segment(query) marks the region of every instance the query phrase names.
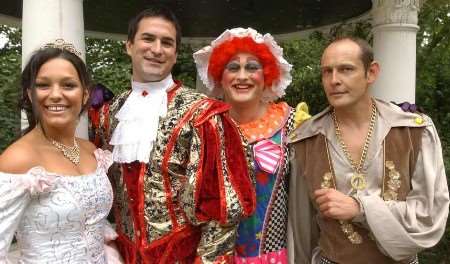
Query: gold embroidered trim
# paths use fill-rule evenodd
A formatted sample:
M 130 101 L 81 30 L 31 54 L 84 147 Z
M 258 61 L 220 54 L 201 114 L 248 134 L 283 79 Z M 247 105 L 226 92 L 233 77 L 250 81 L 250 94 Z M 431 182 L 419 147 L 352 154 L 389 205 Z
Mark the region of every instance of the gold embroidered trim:
M 347 221 L 340 220 L 339 222 L 341 227 L 342 232 L 343 232 L 349 241 L 353 244 L 361 244 L 363 241 L 362 236 L 356 231 L 354 229 L 353 225 Z M 326 147 L 327 155 L 329 163 L 329 167 L 331 172 L 327 172 L 323 175 L 321 184 L 321 188 L 332 188 L 336 189 L 334 182 L 335 175 L 333 166 L 332 165 L 331 157 L 329 151 L 328 143 L 326 138 L 324 138 Z
M 385 166 L 388 170 L 387 191 L 386 189 L 384 193 L 383 191 L 383 199 L 386 201 L 397 201 L 398 199 L 398 189 L 401 187 L 400 174 L 396 169 L 394 164 L 393 161 L 385 161 Z
M 341 225 L 341 229 L 343 232 L 347 237 L 352 244 L 361 244 L 363 241 L 362 237 L 359 233 L 355 231 L 353 225 L 347 221 L 340 220 L 339 222 Z
M 321 188 L 331 188 L 335 187 L 333 185 L 332 176 L 331 172 L 327 172 L 323 175 L 321 185 Z

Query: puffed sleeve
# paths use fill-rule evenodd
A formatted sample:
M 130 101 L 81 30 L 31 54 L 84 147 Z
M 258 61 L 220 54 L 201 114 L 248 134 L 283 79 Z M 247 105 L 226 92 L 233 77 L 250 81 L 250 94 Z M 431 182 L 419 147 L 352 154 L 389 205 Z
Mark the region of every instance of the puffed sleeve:
M 406 198 L 406 201 L 384 201 L 378 196 L 369 196 L 361 197 L 361 202 L 364 208 L 366 220 L 379 245 L 383 251 L 396 260 L 400 260 L 413 255 L 426 248 L 429 248 L 437 244 L 444 233 L 449 210 L 449 196 L 448 189 L 443 161 L 441 144 L 435 128 L 430 121 L 430 125 L 425 128 L 422 137 L 422 143 L 414 172 L 411 179 L 412 189 Z
M 7 261 L 7 255 L 12 239 L 24 212 L 33 196 L 39 193 L 48 191 L 54 180 L 54 178 L 43 175 L 40 168 L 35 168 L 24 174 L 12 174 L 0 173 L 0 262 Z
M 196 263 L 232 263 L 237 227 L 239 220 L 252 214 L 255 208 L 255 192 L 249 172 L 246 151 L 243 146 L 243 142 L 239 131 L 227 114 L 215 114 L 211 116 L 205 113 L 194 121 L 194 134 L 192 138 L 190 155 L 191 159 L 188 168 L 188 185 L 184 188 L 182 203 L 187 215 L 191 222 L 197 225 L 201 225 L 201 237 L 197 251 L 198 257 Z
M 105 172 L 103 173 L 107 173 L 109 169 L 113 163 L 113 159 L 112 154 L 109 150 L 104 150 L 99 148 L 94 151 L 94 154 L 98 163 L 98 167 L 102 169 Z

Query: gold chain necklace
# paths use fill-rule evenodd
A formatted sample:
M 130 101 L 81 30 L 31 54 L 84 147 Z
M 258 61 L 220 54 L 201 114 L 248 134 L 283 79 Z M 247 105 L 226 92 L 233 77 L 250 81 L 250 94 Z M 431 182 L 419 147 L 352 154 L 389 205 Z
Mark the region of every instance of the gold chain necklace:
M 345 143 L 342 138 L 341 130 L 339 124 L 339 122 L 336 116 L 335 110 L 333 110 L 332 115 L 335 127 L 335 132 L 338 139 L 340 145 L 346 157 L 349 161 L 351 165 L 354 172 L 350 180 L 350 183 L 352 187 L 352 192 L 355 192 L 357 190 L 364 190 L 367 186 L 367 182 L 365 176 L 362 172 L 362 169 L 367 156 L 368 148 L 373 134 L 374 126 L 375 128 L 376 116 L 377 112 L 374 101 L 372 104 L 372 108 L 369 127 L 368 132 L 366 136 L 361 155 L 360 159 L 358 164 L 354 161 L 349 152 Z
M 80 148 L 77 142 L 74 137 L 74 142 L 73 146 L 70 147 L 63 144 L 53 139 L 50 140 L 50 143 L 54 146 L 59 150 L 61 151 L 63 155 L 73 163 L 76 165 L 78 165 L 80 161 Z

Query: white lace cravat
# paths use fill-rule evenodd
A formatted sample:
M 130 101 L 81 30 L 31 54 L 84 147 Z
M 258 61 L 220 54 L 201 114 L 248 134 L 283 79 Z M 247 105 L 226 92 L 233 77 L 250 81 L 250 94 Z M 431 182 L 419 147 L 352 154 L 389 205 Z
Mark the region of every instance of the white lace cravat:
M 132 91 L 123 105 L 115 116 L 119 122 L 111 137 L 110 144 L 114 146 L 113 151 L 113 161 L 120 163 L 129 163 L 134 161 L 149 162 L 150 156 L 157 133 L 159 121 L 159 117 L 165 117 L 167 110 L 167 91 L 175 84 L 170 73 L 163 81 L 147 83 L 132 82 Z

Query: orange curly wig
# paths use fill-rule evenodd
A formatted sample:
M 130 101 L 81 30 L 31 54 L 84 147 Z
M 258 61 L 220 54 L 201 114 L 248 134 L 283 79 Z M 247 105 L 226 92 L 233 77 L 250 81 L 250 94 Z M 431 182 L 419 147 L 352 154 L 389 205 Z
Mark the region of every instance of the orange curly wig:
M 271 87 L 273 83 L 279 79 L 280 75 L 280 71 L 278 67 L 276 59 L 268 47 L 262 43 L 257 43 L 250 37 L 239 38 L 235 37 L 230 40 L 226 41 L 215 48 L 212 52 L 209 60 L 208 73 L 214 80 L 217 84 L 221 81 L 223 72 L 226 65 L 233 56 L 240 52 L 248 53 L 252 54 L 258 58 L 263 67 L 264 82 L 266 87 Z

